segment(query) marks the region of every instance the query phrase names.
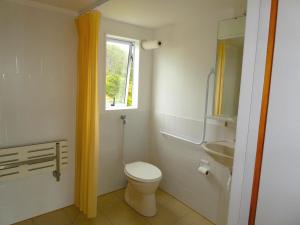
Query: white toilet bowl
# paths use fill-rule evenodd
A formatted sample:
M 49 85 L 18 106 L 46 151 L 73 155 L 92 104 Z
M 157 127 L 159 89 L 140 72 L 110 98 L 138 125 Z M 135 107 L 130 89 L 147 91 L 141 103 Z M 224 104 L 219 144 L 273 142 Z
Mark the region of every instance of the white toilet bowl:
M 136 211 L 144 216 L 150 217 L 155 215 L 157 210 L 156 207 L 156 200 L 155 193 L 159 185 L 162 175 L 160 169 L 153 165 L 145 162 L 134 162 L 126 165 L 124 170 L 126 177 L 127 175 L 128 183 L 125 193 L 125 200 L 128 204 L 130 206 L 136 210 Z

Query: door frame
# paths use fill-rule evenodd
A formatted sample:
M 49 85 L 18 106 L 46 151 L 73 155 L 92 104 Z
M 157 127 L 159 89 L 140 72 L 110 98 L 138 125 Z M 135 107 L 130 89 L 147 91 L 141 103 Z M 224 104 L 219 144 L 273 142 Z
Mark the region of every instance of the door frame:
M 265 71 L 264 80 L 264 84 L 262 96 L 261 109 L 259 128 L 257 145 L 255 165 L 254 172 L 252 189 L 251 200 L 248 225 L 255 225 L 256 213 L 258 201 L 260 182 L 261 174 L 263 159 L 264 146 L 267 122 L 269 101 L 271 84 L 272 76 L 273 63 L 276 34 L 277 23 L 278 7 L 278 0 L 272 0 L 271 5 L 269 28 L 268 43 L 267 50 Z
M 260 169 L 256 164 L 256 158 L 257 148 L 262 142 L 258 143 L 258 135 L 260 131 L 260 136 L 265 133 L 260 130 L 265 126 L 260 125 L 261 117 L 261 113 L 266 104 L 262 106 L 263 100 L 266 102 L 265 97 L 267 93 L 264 92 L 264 84 L 266 72 L 267 54 L 269 39 L 269 31 L 271 8 L 271 4 L 273 0 L 248 0 L 247 11 L 245 39 L 243 65 L 239 105 L 236 140 L 234 164 L 230 200 L 229 208 L 228 225 L 244 225 L 249 224 L 249 217 L 253 183 L 254 171 Z M 252 207 L 251 217 L 253 221 L 253 216 L 256 209 L 253 204 L 253 202 L 257 196 L 257 192 L 252 198 Z M 263 152 L 261 146 L 259 151 Z M 259 178 L 257 174 L 255 179 Z M 258 189 L 258 185 L 254 190 Z

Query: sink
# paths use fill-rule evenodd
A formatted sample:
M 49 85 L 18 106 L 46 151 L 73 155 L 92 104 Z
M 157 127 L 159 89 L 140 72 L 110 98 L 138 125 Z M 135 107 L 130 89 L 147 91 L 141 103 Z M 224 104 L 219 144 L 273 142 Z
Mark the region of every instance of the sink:
M 204 143 L 201 145 L 205 151 L 206 152 L 217 162 L 223 165 L 229 169 L 231 172 L 232 170 L 234 154 L 234 142 L 232 141 L 216 141 L 214 142 L 208 142 Z

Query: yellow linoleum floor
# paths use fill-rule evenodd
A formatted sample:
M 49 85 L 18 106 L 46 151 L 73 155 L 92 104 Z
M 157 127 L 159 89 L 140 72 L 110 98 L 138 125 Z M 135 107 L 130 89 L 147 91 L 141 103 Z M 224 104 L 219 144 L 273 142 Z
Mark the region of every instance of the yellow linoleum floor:
M 213 225 L 212 223 L 177 200 L 167 193 L 160 190 L 157 191 L 157 202 L 158 212 L 156 216 L 148 218 L 140 215 L 126 204 L 124 200 L 124 189 L 123 189 L 98 197 L 98 216 L 94 219 L 86 219 L 73 205 L 62 209 L 15 224 L 16 225 Z

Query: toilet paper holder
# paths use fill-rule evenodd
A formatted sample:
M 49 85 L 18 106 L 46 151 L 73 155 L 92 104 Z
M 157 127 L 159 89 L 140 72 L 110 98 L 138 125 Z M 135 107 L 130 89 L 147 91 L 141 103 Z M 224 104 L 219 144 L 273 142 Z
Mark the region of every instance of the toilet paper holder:
M 198 168 L 198 173 L 199 171 L 202 175 L 207 176 L 209 175 L 210 171 L 209 162 L 207 160 L 201 159 L 200 162 L 200 166 Z

